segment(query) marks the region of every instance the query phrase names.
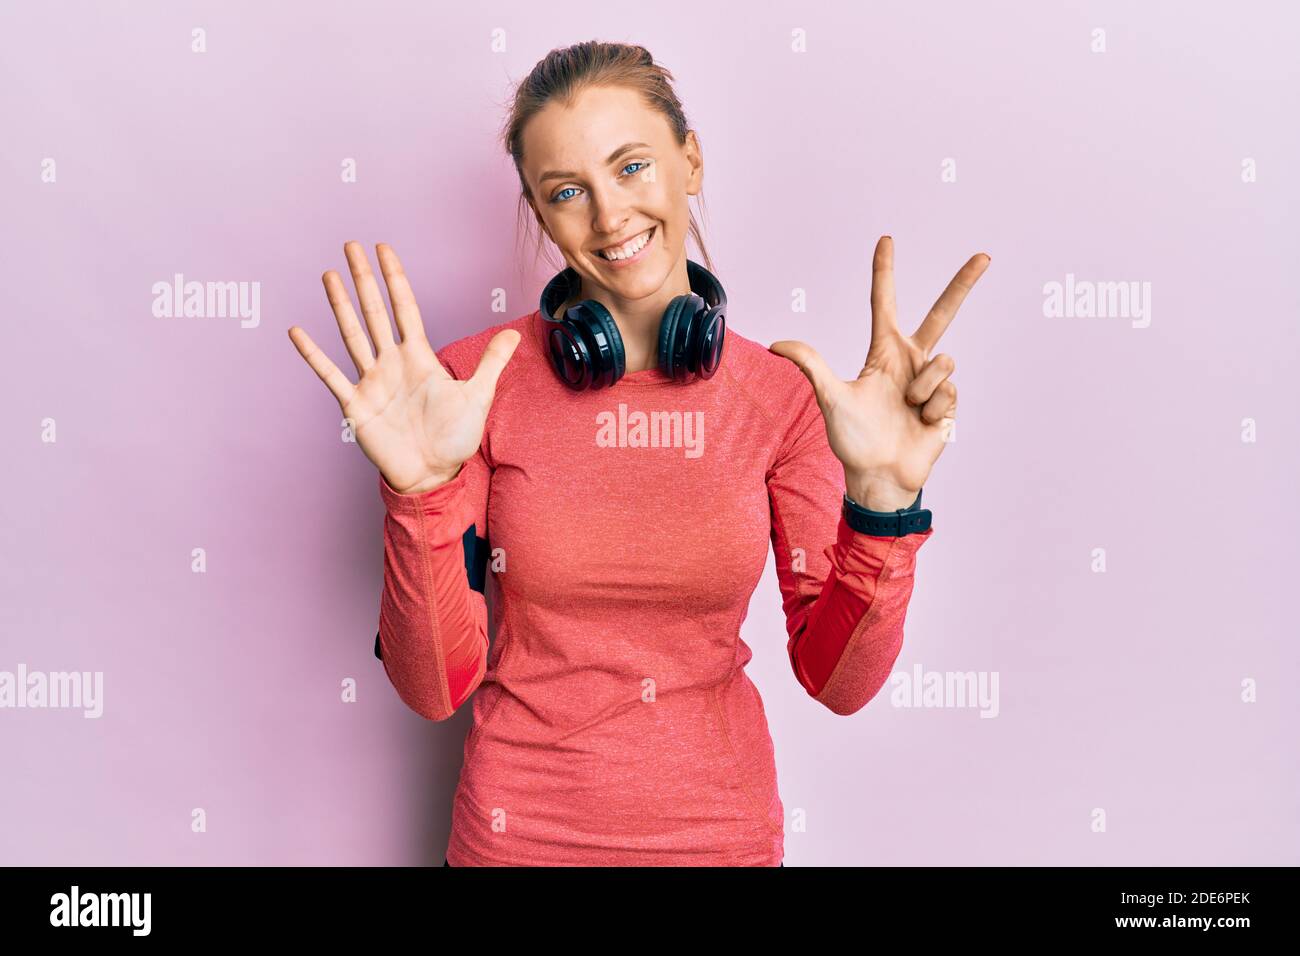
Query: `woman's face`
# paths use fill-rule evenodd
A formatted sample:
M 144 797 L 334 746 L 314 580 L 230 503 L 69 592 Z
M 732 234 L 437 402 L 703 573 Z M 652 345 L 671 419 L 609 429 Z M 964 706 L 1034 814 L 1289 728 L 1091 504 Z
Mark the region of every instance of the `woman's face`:
M 689 224 L 688 196 L 698 194 L 702 185 L 702 159 L 693 130 L 683 145 L 677 144 L 665 116 L 647 106 L 637 92 L 623 87 L 596 87 L 585 90 L 569 108 L 552 101 L 529 122 L 524 131 L 524 175 L 533 193 L 531 204 L 543 229 L 582 278 L 584 291 L 598 285 L 618 300 L 635 300 L 656 294 L 673 274 L 685 276 L 684 250 Z M 648 233 L 650 241 L 634 256 L 617 263 L 605 258 L 601 251 Z

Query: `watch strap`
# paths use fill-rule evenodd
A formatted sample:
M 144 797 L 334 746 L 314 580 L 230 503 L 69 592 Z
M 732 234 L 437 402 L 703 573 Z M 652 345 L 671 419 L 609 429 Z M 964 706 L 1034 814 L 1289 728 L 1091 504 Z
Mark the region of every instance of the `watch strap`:
M 932 512 L 927 509 L 921 509 L 922 493 L 920 489 L 915 500 L 909 507 L 889 512 L 881 512 L 867 509 L 856 502 L 845 492 L 843 504 L 843 514 L 846 521 L 853 530 L 873 536 L 903 536 L 927 531 L 931 526 Z

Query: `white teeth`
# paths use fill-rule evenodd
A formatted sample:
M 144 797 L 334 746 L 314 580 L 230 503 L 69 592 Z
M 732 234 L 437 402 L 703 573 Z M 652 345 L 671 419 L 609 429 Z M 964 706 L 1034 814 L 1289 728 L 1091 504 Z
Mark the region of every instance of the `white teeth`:
M 629 258 L 639 252 L 649 240 L 650 233 L 654 227 L 652 227 L 640 236 L 630 241 L 614 252 L 604 251 L 600 253 L 604 258 L 611 260 L 617 260 Z

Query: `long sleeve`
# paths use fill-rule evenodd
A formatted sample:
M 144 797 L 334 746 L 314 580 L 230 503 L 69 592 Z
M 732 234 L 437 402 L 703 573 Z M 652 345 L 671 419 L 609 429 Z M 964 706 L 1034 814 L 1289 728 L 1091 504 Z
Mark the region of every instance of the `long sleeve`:
M 415 712 L 434 721 L 450 717 L 479 685 L 485 673 L 489 646 L 487 606 L 484 593 L 471 587 L 467 574 L 467 551 L 476 537 L 486 538 L 486 509 L 490 469 L 481 447 L 452 480 L 428 492 L 415 495 L 401 495 L 379 474 L 380 494 L 385 505 L 383 589 L 380 604 L 378 644 L 385 671 L 402 700 Z
M 828 444 L 823 417 L 810 385 L 800 391 L 800 411 L 767 476 L 772 515 L 772 539 L 789 640 L 787 648 L 793 672 L 808 694 L 837 714 L 850 715 L 865 706 L 883 686 L 902 647 L 905 616 L 913 587 L 916 553 L 935 530 L 899 537 L 874 537 L 853 530 L 843 518 L 844 470 Z

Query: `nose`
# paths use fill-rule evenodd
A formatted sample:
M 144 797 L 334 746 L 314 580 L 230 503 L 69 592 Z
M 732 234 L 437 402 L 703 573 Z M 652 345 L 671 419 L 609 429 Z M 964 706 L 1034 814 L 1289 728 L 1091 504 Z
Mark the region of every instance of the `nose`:
M 602 194 L 594 193 L 592 207 L 593 212 L 592 229 L 596 233 L 613 237 L 618 237 L 628 221 L 628 214 L 626 205 L 618 201 L 613 194 L 607 192 Z

